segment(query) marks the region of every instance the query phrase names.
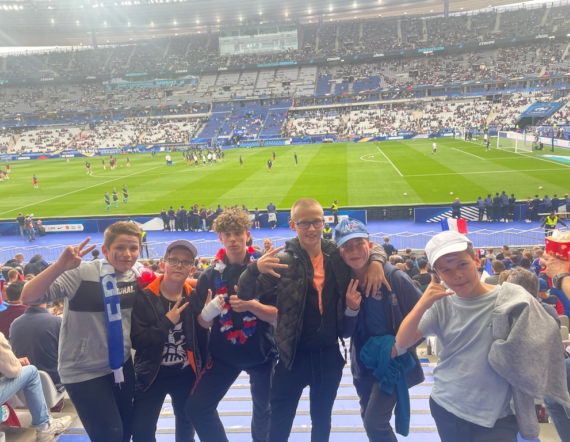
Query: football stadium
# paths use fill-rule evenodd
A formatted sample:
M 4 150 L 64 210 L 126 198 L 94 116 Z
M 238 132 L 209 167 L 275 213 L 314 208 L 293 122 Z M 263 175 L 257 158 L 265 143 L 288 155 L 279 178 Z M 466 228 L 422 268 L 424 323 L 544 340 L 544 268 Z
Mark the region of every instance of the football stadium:
M 570 27 L 570 1 L 394 0 L 260 0 L 256 2 L 217 0 L 0 0 L 0 373 L 0 442 L 244 442 L 396 442 L 570 441 Z

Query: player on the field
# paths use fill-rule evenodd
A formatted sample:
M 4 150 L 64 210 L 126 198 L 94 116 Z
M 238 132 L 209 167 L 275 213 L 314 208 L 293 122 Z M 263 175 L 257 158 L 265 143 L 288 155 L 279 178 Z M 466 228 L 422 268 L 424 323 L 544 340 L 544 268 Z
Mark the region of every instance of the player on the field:
M 271 171 L 272 163 L 271 159 L 268 159 L 267 163 L 268 167 L 268 170 Z
M 204 154 L 202 154 L 202 159 L 204 168 L 206 165 L 206 155 Z
M 9 174 L 11 170 L 10 167 L 9 163 L 6 163 L 6 173 Z
M 276 155 L 274 151 L 272 151 L 273 162 L 275 162 L 276 158 Z
M 243 160 L 241 154 L 239 158 L 240 166 L 241 167 L 243 167 Z
M 294 152 L 294 158 L 296 167 L 298 164 L 298 160 L 296 152 Z
M 437 146 L 437 144 L 434 140 L 432 147 L 433 147 L 432 154 L 436 154 Z
M 198 158 L 196 154 L 194 152 L 193 158 L 195 167 L 199 166 L 198 165 Z
M 106 206 L 106 211 L 109 211 L 110 207 L 110 197 L 107 190 L 106 192 L 105 190 L 104 198 Z
M 490 151 L 490 141 L 491 140 L 487 139 L 486 144 L 486 151 Z
M 130 161 L 128 156 L 126 159 L 126 167 L 130 167 Z
M 126 185 L 127 184 L 124 184 L 122 190 L 124 198 L 123 201 L 126 203 L 128 203 L 128 191 Z
M 69 157 L 66 157 L 66 162 L 69 163 L 70 161 Z
M 10 179 L 7 171 L 3 171 L 2 174 L 3 172 L 3 179 L 8 180 Z
M 4 174 L 2 170 L 0 170 L 0 182 L 3 181 L 3 176 Z
M 89 162 L 90 161 L 86 161 L 86 174 L 92 175 L 91 166 Z
M 106 165 L 104 157 L 102 160 L 102 165 L 104 170 L 106 170 Z
M 38 186 L 38 180 L 35 174 L 33 176 L 33 184 L 35 189 L 36 189 L 40 188 Z
M 112 194 L 114 205 L 115 203 L 115 207 L 118 208 L 118 196 L 116 191 L 114 187 L 113 189 L 113 196 Z

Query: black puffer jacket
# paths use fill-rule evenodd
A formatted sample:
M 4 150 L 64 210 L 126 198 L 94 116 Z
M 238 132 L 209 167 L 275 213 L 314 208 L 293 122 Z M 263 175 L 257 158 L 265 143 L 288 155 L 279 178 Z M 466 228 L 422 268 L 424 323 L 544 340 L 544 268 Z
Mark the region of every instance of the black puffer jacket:
M 163 351 L 168 337 L 169 329 L 175 326 L 167 317 L 163 306 L 159 299 L 160 283 L 164 276 L 160 276 L 143 289 L 142 294 L 137 295 L 132 313 L 131 338 L 132 346 L 136 351 L 134 362 L 136 377 L 136 389 L 142 391 L 148 390 L 160 370 Z M 208 331 L 197 325 L 197 314 L 188 306 L 183 313 L 183 328 L 186 341 L 188 358 L 197 380 L 199 380 L 202 372 L 203 366 L 207 358 L 207 351 Z M 194 296 L 190 284 L 184 284 L 184 297 Z
M 249 301 L 277 288 L 277 302 L 278 316 L 275 340 L 279 353 L 280 360 L 284 363 L 286 368 L 291 369 L 303 327 L 303 320 L 308 286 L 312 283 L 314 272 L 308 253 L 301 247 L 298 237 L 286 242 L 285 250 L 278 255 L 281 263 L 288 264 L 289 268 L 280 272 L 282 278 L 276 278 L 267 274 L 260 274 L 256 261 L 249 265 L 247 270 L 240 276 L 238 287 L 238 297 Z M 325 273 L 328 265 L 331 265 L 337 282 L 338 295 L 336 309 L 337 331 L 340 337 L 342 336 L 344 312 L 346 308 L 346 286 L 341 284 L 339 278 L 341 274 L 346 274 L 348 267 L 335 252 L 337 247 L 333 241 L 321 240 L 321 248 L 323 253 Z M 382 247 L 375 247 L 374 253 L 370 258 L 385 263 L 386 257 Z

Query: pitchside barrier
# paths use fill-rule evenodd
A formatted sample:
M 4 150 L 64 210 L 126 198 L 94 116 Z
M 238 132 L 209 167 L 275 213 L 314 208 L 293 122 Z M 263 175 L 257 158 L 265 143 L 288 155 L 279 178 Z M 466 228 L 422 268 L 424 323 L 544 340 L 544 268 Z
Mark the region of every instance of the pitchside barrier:
M 485 248 L 490 247 L 499 248 L 505 244 L 515 247 L 531 248 L 536 245 L 544 245 L 544 229 L 535 228 L 530 230 L 510 229 L 498 231 L 484 229 L 471 232 L 467 235 L 473 243 L 475 248 Z M 432 237 L 441 232 L 436 230 L 422 233 L 409 232 L 391 233 L 380 232 L 370 235 L 371 240 L 381 244 L 384 236 L 389 236 L 391 244 L 401 252 L 406 248 L 410 248 L 414 250 L 424 250 L 427 243 Z M 54 263 L 67 245 L 59 244 L 50 246 L 38 246 L 34 245 L 23 247 L 8 247 L 0 248 L 0 262 L 5 262 L 13 258 L 16 253 L 23 253 L 27 260 L 36 254 L 41 254 L 46 261 Z M 215 240 L 195 240 L 191 241 L 197 246 L 199 257 L 214 257 L 220 246 L 219 240 Z M 157 259 L 163 257 L 167 246 L 171 242 L 147 242 L 148 251 L 143 247 L 142 257 Z M 282 246 L 292 237 L 271 237 L 274 248 Z M 263 239 L 254 239 L 253 244 L 263 249 Z M 88 254 L 84 258 L 87 262 L 93 258 Z

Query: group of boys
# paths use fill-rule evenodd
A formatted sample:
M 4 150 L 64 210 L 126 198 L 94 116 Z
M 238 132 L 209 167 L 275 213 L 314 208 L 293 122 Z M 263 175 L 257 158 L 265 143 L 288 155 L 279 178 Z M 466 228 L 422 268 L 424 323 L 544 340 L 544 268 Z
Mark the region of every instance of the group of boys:
M 465 236 L 449 231 L 435 236 L 426 246 L 427 257 L 445 286 L 433 278 L 423 295 L 406 274 L 386 261 L 385 249 L 370 242 L 367 228 L 357 220 L 343 219 L 335 229 L 335 242 L 321 239 L 324 211 L 317 201 L 304 197 L 293 204 L 289 225 L 297 237 L 255 259 L 255 251 L 246 245 L 251 222 L 246 211 L 234 208 L 221 212 L 212 225 L 223 247 L 192 290 L 187 280 L 197 254 L 194 244 L 181 239 L 168 245 L 158 278 L 136 264 L 141 244 L 140 230 L 133 223 L 117 222 L 105 231 L 102 261 L 82 262 L 82 257 L 93 249 L 88 238 L 76 247 L 69 246 L 55 263 L 25 286 L 22 296 L 24 302 L 67 298 L 60 345 L 60 375 L 92 442 L 152 441 L 165 396 L 170 393 L 176 420 L 176 440 L 192 440 L 195 431 L 202 442 L 228 441 L 216 408 L 242 370 L 249 375 L 253 404 L 251 432 L 253 441 L 288 441 L 303 388 L 310 387 L 311 441 L 329 441 L 332 409 L 346 362 L 339 347 L 339 338 L 351 337 L 351 365 L 365 429 L 370 441 L 397 441 L 389 421 L 396 405 L 396 431 L 407 436 L 409 429 L 409 388 L 425 380 L 415 348 L 424 336 L 435 334 L 443 345 L 429 404 L 443 442 L 516 441 L 518 432 L 530 439 L 538 436 L 533 396 L 547 396 L 570 408 L 559 332 L 556 324 L 524 289 L 515 285 L 490 286 L 480 281 L 472 244 Z M 131 346 L 137 351 L 132 365 Z M 513 398 L 516 416 L 510 407 Z
M 115 187 L 113 187 L 112 194 L 113 203 L 116 208 L 118 208 L 119 200 L 118 193 Z M 105 190 L 104 199 L 106 206 L 105 211 L 109 211 L 109 210 L 111 206 L 111 198 L 107 190 L 106 192 Z M 122 189 L 123 197 L 123 201 L 124 203 L 128 203 L 128 191 L 126 185 L 127 184 L 124 184 Z

